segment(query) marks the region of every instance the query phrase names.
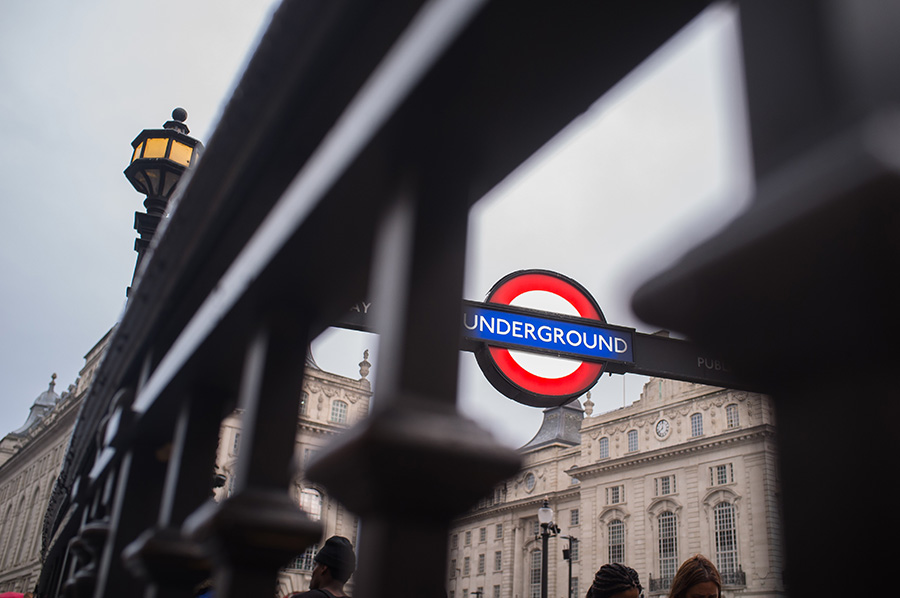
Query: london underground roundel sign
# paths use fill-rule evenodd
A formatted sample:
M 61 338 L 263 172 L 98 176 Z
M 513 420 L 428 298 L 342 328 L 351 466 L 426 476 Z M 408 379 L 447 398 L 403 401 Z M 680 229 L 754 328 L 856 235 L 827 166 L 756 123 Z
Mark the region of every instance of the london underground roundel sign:
M 608 326 L 599 306 L 587 290 L 574 280 L 554 272 L 542 270 L 525 270 L 509 274 L 495 284 L 482 304 L 468 303 L 464 310 L 464 335 L 483 344 L 475 352 L 479 367 L 494 387 L 509 398 L 531 406 L 548 407 L 560 405 L 584 393 L 595 384 L 603 372 L 607 361 L 631 362 L 632 337 L 627 330 Z M 554 362 L 555 366 L 547 367 L 546 359 Z

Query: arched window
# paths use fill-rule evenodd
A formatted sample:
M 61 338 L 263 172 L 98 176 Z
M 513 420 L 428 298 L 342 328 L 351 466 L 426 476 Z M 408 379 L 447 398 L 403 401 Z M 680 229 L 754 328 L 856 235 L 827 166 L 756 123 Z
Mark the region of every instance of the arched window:
M 609 457 L 609 437 L 604 437 L 599 440 L 599 459 L 605 459 Z
M 735 507 L 732 503 L 722 502 L 715 506 L 714 511 L 716 558 L 716 565 L 723 578 L 727 579 L 732 578 L 738 569 Z
M 348 406 L 346 402 L 341 400 L 336 400 L 332 402 L 330 421 L 341 424 L 346 424 L 347 420 Z
M 726 424 L 728 428 L 735 428 L 739 426 L 740 422 L 738 406 L 735 404 L 731 404 L 726 407 Z
M 300 507 L 312 521 L 318 521 L 321 519 L 323 502 L 321 494 L 317 490 L 310 488 L 304 488 L 300 494 Z
M 702 414 L 696 413 L 691 416 L 691 436 L 695 437 L 703 435 L 703 425 Z
M 541 594 L 541 579 L 542 557 L 542 550 L 537 548 L 532 551 L 531 556 L 529 584 L 530 592 L 530 598 L 540 598 Z
M 623 521 L 616 519 L 609 522 L 607 527 L 608 535 L 608 563 L 624 563 L 625 559 L 625 525 Z
M 638 450 L 638 434 L 637 430 L 630 430 L 627 435 L 628 452 L 634 452 Z
M 677 542 L 677 522 L 676 515 L 670 511 L 664 511 L 658 517 L 659 551 L 660 577 L 664 580 L 670 580 L 674 578 L 678 565 Z

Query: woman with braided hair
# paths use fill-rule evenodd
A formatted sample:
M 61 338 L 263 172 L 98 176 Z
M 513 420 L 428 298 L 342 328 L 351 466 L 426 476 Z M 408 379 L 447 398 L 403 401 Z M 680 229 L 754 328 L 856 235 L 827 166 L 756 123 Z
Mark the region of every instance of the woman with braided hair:
M 588 590 L 586 598 L 640 598 L 642 594 L 642 589 L 637 572 L 630 567 L 617 563 L 603 565 L 596 573 L 592 585 Z
M 671 586 L 668 598 L 721 598 L 721 577 L 714 564 L 703 555 L 697 554 L 684 561 L 676 573 Z

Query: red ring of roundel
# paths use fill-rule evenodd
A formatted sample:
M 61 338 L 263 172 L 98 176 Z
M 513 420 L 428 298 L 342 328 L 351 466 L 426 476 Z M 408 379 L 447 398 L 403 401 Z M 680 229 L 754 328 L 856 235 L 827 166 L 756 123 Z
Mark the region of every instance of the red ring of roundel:
M 507 348 L 489 346 L 488 350 L 499 371 L 512 383 L 526 392 L 546 396 L 564 396 L 581 394 L 595 384 L 602 372 L 603 364 L 585 361 L 572 373 L 561 378 L 550 379 L 538 376 L 524 369 L 515 361 Z M 487 302 L 508 305 L 518 296 L 527 291 L 542 290 L 561 296 L 574 306 L 581 317 L 602 321 L 606 320 L 595 306 L 592 300 L 579 289 L 563 278 L 542 273 L 530 272 L 513 277 L 500 285 L 487 297 Z

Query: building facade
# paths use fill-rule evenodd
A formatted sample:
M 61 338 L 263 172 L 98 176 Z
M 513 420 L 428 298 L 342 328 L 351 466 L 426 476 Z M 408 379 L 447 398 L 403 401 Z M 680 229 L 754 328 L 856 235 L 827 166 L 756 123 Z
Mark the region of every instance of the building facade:
M 76 382 L 59 395 L 55 389 L 55 373 L 47 389 L 37 397 L 24 424 L 0 439 L 0 560 L 0 593 L 10 591 L 25 593 L 33 591 L 37 583 L 41 568 L 42 532 L 45 514 L 52 490 L 58 476 L 80 405 L 105 348 L 109 333 L 85 355 L 85 363 Z
M 543 426 L 533 440 L 523 447 L 524 468 L 457 522 L 450 535 L 447 598 L 540 598 L 542 546 L 536 512 L 547 499 L 560 533 L 548 540 L 548 597 L 583 596 L 599 567 L 608 562 L 621 562 L 638 570 L 646 596 L 665 596 L 680 562 L 699 552 L 714 560 L 722 575 L 727 596 L 784 596 L 774 419 L 769 399 L 763 395 L 653 378 L 645 385 L 640 399 L 627 407 L 593 417 L 589 395 L 583 409 L 577 402 L 545 411 Z M 567 549 L 570 560 L 563 559 L 563 549 Z

